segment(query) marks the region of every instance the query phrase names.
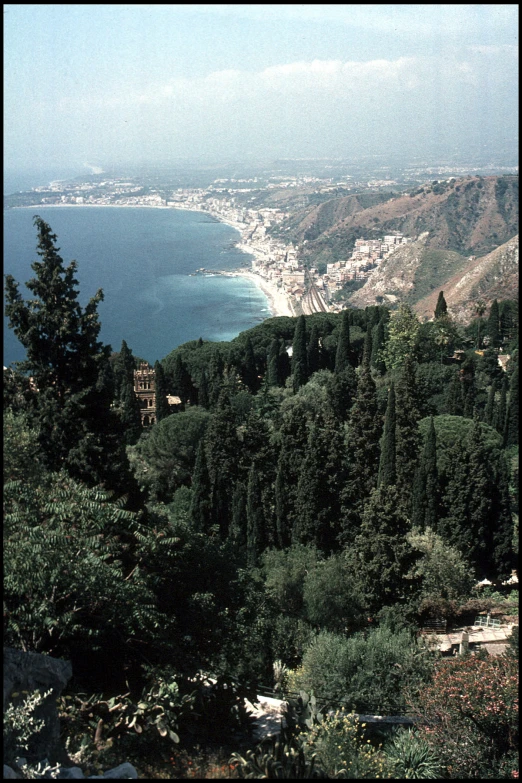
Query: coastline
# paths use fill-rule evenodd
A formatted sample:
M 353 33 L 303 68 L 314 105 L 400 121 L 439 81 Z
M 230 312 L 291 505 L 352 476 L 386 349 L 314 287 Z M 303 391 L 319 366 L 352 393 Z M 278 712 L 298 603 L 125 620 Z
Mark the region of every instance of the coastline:
M 241 276 L 253 281 L 265 295 L 268 301 L 268 306 L 271 312 L 271 317 L 294 317 L 295 313 L 290 297 L 281 289 L 271 281 L 251 270 L 239 269 L 231 272 L 215 270 L 223 276 Z M 138 208 L 178 210 L 196 212 L 207 215 L 229 226 L 241 234 L 243 230 L 238 224 L 228 220 L 222 216 L 206 210 L 188 207 L 177 207 L 155 204 L 41 204 L 37 205 L 24 205 L 13 209 L 35 209 L 39 207 L 48 208 L 84 208 L 88 207 L 109 208 Z M 251 247 L 241 238 L 235 243 L 235 247 L 244 253 L 256 257 L 264 256 Z

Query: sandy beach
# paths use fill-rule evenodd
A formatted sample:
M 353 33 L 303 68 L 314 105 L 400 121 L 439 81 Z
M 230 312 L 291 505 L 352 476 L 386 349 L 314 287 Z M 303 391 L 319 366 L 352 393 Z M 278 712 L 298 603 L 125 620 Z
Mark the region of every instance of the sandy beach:
M 295 316 L 294 310 L 287 294 L 270 281 L 259 275 L 250 271 L 244 270 L 238 270 L 235 274 L 251 279 L 263 292 L 267 297 L 269 301 L 269 306 L 272 313 L 272 317 L 287 316 L 291 317 Z

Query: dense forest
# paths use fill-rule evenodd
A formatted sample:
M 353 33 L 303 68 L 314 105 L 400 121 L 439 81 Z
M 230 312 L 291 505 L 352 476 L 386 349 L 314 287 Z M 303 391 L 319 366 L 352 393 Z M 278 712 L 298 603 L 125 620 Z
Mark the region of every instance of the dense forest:
M 516 589 L 502 585 L 518 566 L 518 302 L 496 300 L 465 327 L 451 322 L 442 291 L 432 320 L 422 323 L 408 305 L 269 319 L 227 343 L 189 341 L 156 364 L 157 424 L 142 430 L 133 374 L 140 360 L 124 341 L 118 354 L 99 341 L 98 292 L 83 309 L 79 304 L 75 262 L 65 266 L 50 227 L 36 217 L 39 256 L 25 301 L 12 277 L 6 276 L 6 315 L 28 358 L 15 369 L 4 370 L 4 635 L 6 645 L 72 660 L 74 675 L 61 711 L 70 744 L 113 758 L 173 758 L 173 748 L 191 748 L 195 742 L 238 745 L 228 776 L 258 776 L 273 762 L 290 774 L 266 774 L 270 777 L 387 777 L 518 778 L 518 721 L 516 687 L 518 634 L 504 656 L 469 655 L 447 660 L 424 644 L 418 630 L 433 620 L 462 627 L 495 605 L 518 616 Z M 248 721 L 242 699 L 263 685 L 288 697 L 303 733 L 288 731 L 279 744 L 244 751 Z M 415 730 L 369 740 L 350 713 L 423 716 Z M 178 395 L 182 408 L 171 411 L 165 396 Z M 497 587 L 489 590 L 475 586 L 485 577 Z

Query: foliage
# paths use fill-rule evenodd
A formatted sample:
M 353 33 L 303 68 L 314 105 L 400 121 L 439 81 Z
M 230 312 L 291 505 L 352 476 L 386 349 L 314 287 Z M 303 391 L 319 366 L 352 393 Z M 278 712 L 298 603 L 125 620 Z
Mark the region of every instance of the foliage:
M 417 340 L 417 335 L 420 325 L 417 317 L 409 305 L 401 303 L 397 311 L 393 312 L 388 323 L 388 330 L 389 334 L 387 342 L 383 350 L 385 363 L 388 370 L 398 367 L 402 364 L 406 356 L 408 355 L 413 357 Z
M 44 728 L 46 721 L 35 718 L 35 710 L 52 694 L 52 689 L 43 693 L 37 690 L 30 694 L 20 703 L 10 702 L 4 712 L 3 741 L 3 749 L 4 763 L 9 764 L 13 763 L 18 757 L 23 756 L 24 752 L 29 750 L 32 738 Z M 15 693 L 11 695 L 12 700 L 20 694 Z
M 392 777 L 392 770 L 381 750 L 380 746 L 376 748 L 363 738 L 366 724 L 360 722 L 355 714 L 337 710 L 335 713 L 326 715 L 312 726 L 310 730 L 303 738 L 306 755 L 313 754 L 330 778 L 365 779 L 386 779 Z
M 440 777 L 441 767 L 439 758 L 423 737 L 415 730 L 409 730 L 399 729 L 388 743 L 384 746 L 384 753 L 393 770 L 393 777 L 397 779 L 436 779 Z
M 39 441 L 39 430 L 31 424 L 26 413 L 22 411 L 15 412 L 9 408 L 3 411 L 3 454 L 4 462 L 3 466 L 4 482 L 21 480 L 31 483 L 37 483 L 46 473 L 43 456 Z
M 362 713 L 385 714 L 400 714 L 406 707 L 406 691 L 419 689 L 429 676 L 432 655 L 418 643 L 409 631 L 403 630 L 395 633 L 385 627 L 379 627 L 366 633 L 357 633 L 347 638 L 327 631 L 320 632 L 303 654 L 301 682 L 304 690 L 313 690 L 318 700 L 334 704 L 341 702 L 347 708 Z
M 151 499 L 167 501 L 171 499 L 176 488 L 189 481 L 194 469 L 198 445 L 206 430 L 211 414 L 203 408 L 193 407 L 191 409 L 168 416 L 151 428 L 149 433 L 143 436 L 135 446 L 128 449 L 131 466 L 140 487 L 148 492 Z
M 410 573 L 411 579 L 420 580 L 420 598 L 437 597 L 451 601 L 458 601 L 470 596 L 475 580 L 468 565 L 458 550 L 448 545 L 431 528 L 426 528 L 423 532 L 414 529 L 407 536 L 408 542 L 415 551 L 419 552 L 420 556 Z
M 110 495 L 99 490 L 85 488 L 62 473 L 51 476 L 48 485 L 32 487 L 19 481 L 6 484 L 4 488 L 4 549 L 5 553 L 4 610 L 4 630 L 7 643 L 25 650 L 52 652 L 79 638 L 95 640 L 120 633 L 129 641 L 140 630 L 150 634 L 159 624 L 153 595 L 132 553 L 139 543 L 140 527 L 135 515 L 111 500 Z
M 283 731 L 280 736 L 272 739 L 269 743 L 259 745 L 253 750 L 247 750 L 243 756 L 236 752 L 232 754 L 231 763 L 236 763 L 240 779 L 325 779 L 329 776 L 321 769 L 316 767 L 314 754 L 309 759 L 305 755 L 304 750 L 298 740 L 285 735 Z
M 428 724 L 419 728 L 419 733 L 439 756 L 447 776 L 454 779 L 511 777 L 513 770 L 518 771 L 518 661 L 507 656 L 483 657 L 469 655 L 454 661 L 441 661 L 437 664 L 432 682 L 424 688 L 417 703 L 420 714 Z

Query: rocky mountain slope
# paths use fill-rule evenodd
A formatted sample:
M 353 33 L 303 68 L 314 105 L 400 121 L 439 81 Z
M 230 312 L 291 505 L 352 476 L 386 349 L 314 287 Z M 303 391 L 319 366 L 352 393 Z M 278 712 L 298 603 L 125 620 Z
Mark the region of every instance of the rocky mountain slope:
M 518 176 L 486 177 L 472 176 L 444 182 L 435 182 L 420 187 L 411 193 L 398 196 L 368 193 L 329 200 L 320 205 L 308 207 L 299 211 L 278 227 L 278 234 L 303 245 L 302 255 L 312 262 L 346 260 L 354 246 L 355 239 L 362 237 L 370 239 L 396 232 L 415 237 L 427 231 L 426 248 L 452 251 L 465 256 L 486 254 L 515 235 L 518 230 Z
M 519 255 L 519 237 L 516 236 L 487 255 L 468 262 L 467 266 L 449 279 L 443 284 L 444 296 L 450 313 L 455 320 L 465 323 L 475 316 L 474 306 L 478 299 L 482 299 L 489 306 L 494 299 L 512 299 L 518 297 Z M 423 318 L 433 318 L 439 290 L 437 289 L 416 303 L 414 309 Z

